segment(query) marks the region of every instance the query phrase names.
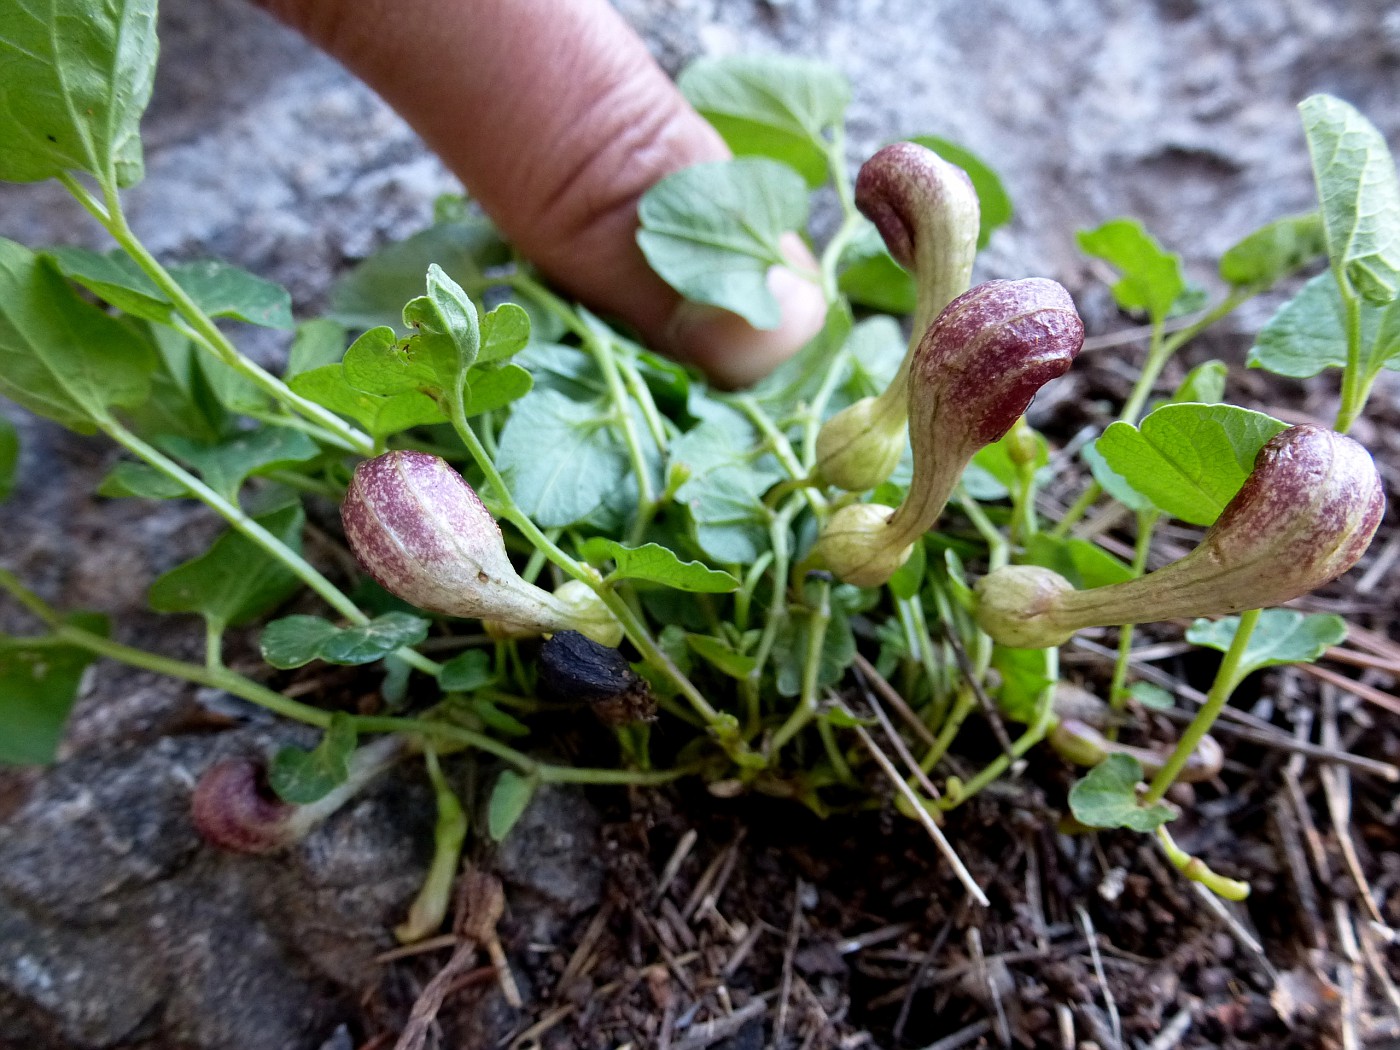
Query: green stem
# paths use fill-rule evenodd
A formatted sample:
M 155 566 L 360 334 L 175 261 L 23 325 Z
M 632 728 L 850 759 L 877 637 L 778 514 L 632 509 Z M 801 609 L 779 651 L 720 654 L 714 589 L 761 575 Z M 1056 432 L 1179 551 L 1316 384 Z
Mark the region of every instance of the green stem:
M 338 613 L 351 623 L 362 626 L 370 619 L 342 592 L 311 564 L 259 524 L 236 504 L 227 499 L 116 421 L 109 418 L 96 423 L 113 440 L 169 478 L 182 484 L 196 497 L 222 517 L 231 527 L 269 555 L 283 564 Z M 408 648 L 402 648 L 395 653 L 416 669 L 433 676 L 441 669 L 439 664 Z
M 1201 860 L 1186 853 L 1173 840 L 1165 825 L 1159 825 L 1156 831 L 1157 840 L 1173 867 L 1190 880 L 1201 884 L 1224 899 L 1237 902 L 1245 900 L 1250 892 L 1250 885 L 1246 882 L 1225 877 L 1216 873 Z
M 809 619 L 807 645 L 804 662 L 799 703 L 786 720 L 772 736 L 769 747 L 770 762 L 774 760 L 784 745 L 788 742 L 816 715 L 821 661 L 827 629 L 831 619 L 830 596 L 831 584 L 821 580 L 817 585 L 817 605 L 811 611 Z
M 57 178 L 79 203 L 101 224 L 142 271 L 166 296 L 198 337 L 198 342 L 218 359 L 267 393 L 276 401 L 315 423 L 345 449 L 367 456 L 375 453 L 372 439 L 328 410 L 296 394 L 281 381 L 239 352 L 212 320 L 145 247 L 129 226 L 114 186 L 103 182 L 104 203 L 96 200 L 72 174 L 63 173 Z
M 1162 799 L 1190 758 L 1199 743 L 1217 719 L 1238 683 L 1241 663 L 1261 611 L 1256 609 L 1241 613 L 1233 640 L 1221 663 L 1207 698 L 1180 738 L 1170 757 L 1153 778 L 1143 798 L 1143 805 L 1150 805 Z
M 225 625 L 210 617 L 205 617 L 205 664 L 211 669 L 216 669 L 224 666 L 222 651 L 223 637 Z
M 978 707 L 978 700 L 970 685 L 964 685 L 959 691 L 950 711 L 940 728 L 934 744 L 919 762 L 924 773 L 930 773 L 947 752 L 969 714 Z
M 1053 699 L 1059 676 L 1058 665 L 1058 649 L 1046 649 L 1046 679 L 1048 683 L 1038 695 L 1036 709 L 1033 720 L 1024 733 L 1013 742 L 1010 752 L 1001 754 L 974 777 L 963 785 L 956 797 L 947 796 L 938 803 L 943 809 L 952 809 L 968 800 L 1002 775 L 1014 760 L 1018 759 L 1045 737 L 1053 720 Z
M 1109 690 L 1109 702 L 1111 710 L 1118 712 L 1124 708 L 1127 699 L 1126 682 L 1134 636 L 1134 624 L 1125 624 L 1120 629 L 1117 653 Z M 1134 578 L 1142 576 L 1145 570 L 1154 530 L 1160 515 L 1154 508 L 1138 512 L 1138 525 L 1131 571 Z M 1108 740 L 1117 740 L 1118 727 L 1116 723 L 1107 727 Z
M 764 437 L 770 449 L 794 481 L 806 481 L 809 471 L 804 468 L 786 435 L 776 426 L 763 409 L 750 395 L 742 394 L 733 398 L 734 402 Z M 827 502 L 819 492 L 809 487 L 804 487 L 801 492 L 814 513 L 820 517 L 827 510 Z
M 1084 515 L 1093 505 L 1104 492 L 1102 488 L 1095 479 L 1086 488 L 1062 516 L 1060 520 L 1050 532 L 1051 536 L 1055 538 L 1063 538 L 1067 536 L 1070 530 Z
M 959 488 L 957 497 L 964 512 L 989 548 L 989 568 L 993 570 L 1005 566 L 1010 560 L 1010 545 L 1000 531 L 982 509 L 979 503 L 964 490 Z
M 435 750 L 430 746 L 424 749 L 425 763 L 434 792 L 437 814 L 434 832 L 434 852 L 427 876 L 410 908 L 406 921 L 394 929 L 395 935 L 402 943 L 411 943 L 425 938 L 438 930 L 446 918 L 468 828 L 466 813 L 443 773 Z
M 1360 302 L 1340 274 L 1338 280 L 1345 311 L 1345 328 L 1347 344 L 1347 360 L 1343 375 L 1338 412 L 1333 428 L 1340 433 L 1346 433 L 1363 410 L 1371 384 L 1362 373 L 1361 348 Z

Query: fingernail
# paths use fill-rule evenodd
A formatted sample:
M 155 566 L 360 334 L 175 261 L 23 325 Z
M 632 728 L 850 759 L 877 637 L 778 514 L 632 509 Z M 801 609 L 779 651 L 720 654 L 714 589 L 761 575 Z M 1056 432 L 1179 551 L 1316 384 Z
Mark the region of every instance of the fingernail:
M 738 315 L 714 306 L 684 301 L 675 310 L 668 327 L 669 341 L 678 357 L 699 367 L 719 386 L 734 388 L 750 385 L 770 373 L 820 331 L 825 321 L 827 305 L 819 284 L 788 267 L 774 266 L 766 276 L 767 287 L 778 302 L 782 318 L 774 329 L 762 330 L 754 328 Z M 806 272 L 816 274 L 818 265 L 804 245 L 793 235 L 792 243 L 784 243 L 784 254 Z

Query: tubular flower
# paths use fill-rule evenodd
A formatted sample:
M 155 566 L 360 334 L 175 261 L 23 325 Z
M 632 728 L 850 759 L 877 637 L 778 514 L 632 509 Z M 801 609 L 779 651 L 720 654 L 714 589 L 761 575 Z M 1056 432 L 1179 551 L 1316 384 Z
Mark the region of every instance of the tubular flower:
M 978 583 L 978 624 L 999 643 L 1020 648 L 1060 645 L 1081 628 L 1178 618 L 1223 615 L 1281 604 L 1312 591 L 1349 570 L 1365 552 L 1384 514 L 1385 500 L 1381 480 L 1370 454 L 1353 440 L 1323 427 L 1305 425 L 1288 428 L 1272 438 L 1261 448 L 1249 477 L 1196 548 L 1178 561 L 1145 576 L 1119 584 L 1079 591 L 1050 570 L 1029 566 L 1009 566 L 993 572 Z
M 852 491 L 864 491 L 879 485 L 891 475 L 903 451 L 907 402 L 906 393 L 911 355 L 929 324 L 953 298 L 968 288 L 977 245 L 980 215 L 978 198 L 966 173 L 926 148 L 903 141 L 881 149 L 862 165 L 854 189 L 856 207 L 873 223 L 894 259 L 914 276 L 917 292 L 911 347 L 890 387 L 878 397 L 860 400 L 828 420 L 817 437 L 817 473 L 824 482 Z
M 420 451 L 393 451 L 358 464 L 341 511 L 348 543 L 363 567 L 391 593 L 427 611 L 490 621 L 502 634 L 537 634 L 573 629 L 613 646 L 621 639 L 621 627 L 601 603 L 579 602 L 572 593 L 564 600 L 521 579 L 510 562 L 498 525 L 468 483 L 444 460 Z
M 1019 419 L 1040 387 L 1068 370 L 1083 344 L 1083 326 L 1066 291 L 1057 283 L 1043 279 L 987 282 L 953 300 L 930 326 L 914 352 L 909 383 L 909 423 L 915 470 L 907 498 L 880 529 L 869 529 L 865 552 L 829 565 L 843 580 L 884 582 L 902 562 L 913 542 L 937 521 L 969 461 L 979 449 L 1003 436 Z

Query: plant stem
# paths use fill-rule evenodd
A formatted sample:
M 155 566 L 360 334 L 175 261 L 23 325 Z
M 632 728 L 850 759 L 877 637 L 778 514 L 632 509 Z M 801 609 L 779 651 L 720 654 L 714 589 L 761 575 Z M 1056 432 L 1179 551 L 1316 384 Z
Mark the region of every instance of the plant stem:
M 1345 327 L 1347 346 L 1347 360 L 1343 375 L 1338 412 L 1333 428 L 1340 433 L 1346 433 L 1363 410 L 1373 379 L 1363 376 L 1361 352 L 1360 302 L 1345 280 L 1338 274 L 1338 283 L 1345 311 Z
M 461 394 L 458 390 L 449 398 L 451 419 L 464 444 L 492 487 L 503 516 L 519 529 L 533 545 L 562 570 L 592 587 L 622 626 L 627 636 L 645 659 L 668 677 L 691 706 L 711 728 L 716 727 L 721 716 L 657 644 L 643 622 L 614 590 L 603 585 L 596 571 L 572 558 L 547 536 L 519 506 L 465 417 Z
M 1136 625 L 1126 624 L 1120 627 L 1117 653 L 1109 690 L 1110 710 L 1120 712 L 1126 704 L 1127 694 L 1125 687 Z M 1135 538 L 1134 559 L 1131 566 L 1133 577 L 1140 577 L 1145 570 L 1154 530 L 1160 515 L 1154 508 L 1138 512 L 1137 533 Z M 1107 727 L 1106 736 L 1111 741 L 1116 740 L 1119 728 L 1115 721 Z
M 794 482 L 805 482 L 809 472 L 804 468 L 786 435 L 778 428 L 752 396 L 744 394 L 734 397 L 734 402 L 765 438 L 771 450 Z M 827 503 L 822 494 L 810 487 L 802 487 L 802 493 L 812 510 L 819 518 L 825 514 Z
M 1150 805 L 1161 800 L 1172 785 L 1201 740 L 1213 725 L 1238 683 L 1239 668 L 1261 611 L 1256 609 L 1242 613 L 1232 642 L 1221 663 L 1206 700 L 1187 727 L 1167 761 L 1153 778 L 1143 798 L 1143 805 Z
M 956 797 L 947 796 L 939 802 L 941 808 L 952 809 L 966 801 L 1002 775 L 1009 767 L 1011 762 L 1023 756 L 1030 748 L 1044 739 L 1053 718 L 1053 699 L 1059 676 L 1058 665 L 1058 649 L 1044 649 L 1046 660 L 1046 685 L 1038 695 L 1033 720 L 1024 733 L 1013 742 L 1010 752 L 1001 754 L 970 780 L 965 783 Z
M 989 548 L 989 569 L 994 570 L 1004 566 L 1009 562 L 1010 552 L 1010 545 L 983 510 L 978 502 L 963 489 L 959 488 L 957 497 L 964 512 Z
M 810 614 L 806 650 L 798 705 L 771 738 L 769 745 L 770 762 L 774 760 L 784 745 L 792 739 L 816 714 L 821 661 L 827 629 L 831 619 L 830 596 L 831 584 L 824 580 L 817 583 L 817 604 Z
M 109 418 L 97 421 L 97 425 L 113 440 L 169 478 L 185 486 L 192 494 L 222 517 L 234 529 L 270 556 L 282 563 L 329 605 L 348 621 L 357 625 L 368 623 L 370 619 L 352 601 L 311 564 L 259 524 L 236 504 L 227 499 L 115 420 Z M 395 653 L 416 669 L 435 676 L 440 669 L 440 664 L 404 647 Z
M 1190 880 L 1201 884 L 1224 899 L 1237 902 L 1245 900 L 1251 891 L 1248 883 L 1218 875 L 1201 860 L 1186 853 L 1173 840 L 1165 825 L 1159 825 L 1156 831 L 1157 840 L 1173 867 Z
M 376 448 L 372 439 L 328 410 L 296 394 L 284 383 L 239 352 L 212 320 L 145 247 L 128 224 L 115 186 L 104 181 L 102 186 L 105 204 L 96 200 L 72 174 L 63 173 L 57 178 L 78 202 L 101 224 L 142 271 L 165 295 L 188 324 L 202 346 L 227 366 L 253 383 L 279 403 L 312 421 L 344 449 L 371 456 Z

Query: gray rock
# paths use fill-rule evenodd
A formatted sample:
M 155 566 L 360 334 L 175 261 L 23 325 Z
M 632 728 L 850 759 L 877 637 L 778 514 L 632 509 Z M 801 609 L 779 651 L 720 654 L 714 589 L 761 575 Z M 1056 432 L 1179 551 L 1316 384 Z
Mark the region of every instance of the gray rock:
M 1122 214 L 1136 214 L 1206 282 L 1212 258 L 1236 238 L 1269 219 L 1312 206 L 1312 187 L 1294 104 L 1312 91 L 1327 90 L 1352 100 L 1394 139 L 1400 130 L 1400 13 L 1381 1 L 1120 4 L 1103 0 L 961 3 L 948 0 L 617 0 L 672 72 L 696 55 L 771 50 L 829 59 L 852 80 L 851 159 L 901 134 L 930 131 L 963 142 L 1001 171 L 1018 211 L 980 263 L 980 276 L 1052 275 L 1072 288 L 1093 325 L 1111 315 L 1110 302 L 1073 244 L 1073 230 Z M 182 817 L 194 775 L 218 755 L 271 743 L 264 731 L 159 740 L 196 704 L 193 687 L 104 664 L 80 699 L 62 764 L 39 779 L 20 808 L 0 816 L 0 1042 L 34 1049 L 107 1046 L 334 1047 L 335 1033 L 420 878 L 430 841 L 431 801 L 415 777 L 389 779 L 289 853 L 273 859 L 217 855 L 196 841 Z M 149 177 L 128 195 L 132 223 L 156 252 L 173 259 L 220 255 L 289 286 L 302 314 L 322 306 L 330 279 L 346 262 L 427 222 L 433 197 L 455 183 L 394 114 L 329 60 L 240 0 L 164 5 L 163 60 L 145 131 Z M 143 610 L 152 576 L 204 548 L 220 526 L 208 513 L 185 505 L 96 500 L 90 491 L 115 458 L 108 446 L 24 417 L 18 492 L 0 511 L 4 561 L 58 606 L 111 612 L 119 639 L 198 660 L 201 636 L 192 619 L 163 620 Z M 499 857 L 520 893 L 567 914 L 590 906 L 599 892 L 595 818 L 579 794 L 543 792 Z M 0 186 L 0 234 L 31 244 L 104 243 L 96 228 L 57 186 Z M 282 337 L 254 332 L 248 344 L 264 360 L 280 354 Z M 0 607 L 0 630 L 26 630 L 24 617 Z

